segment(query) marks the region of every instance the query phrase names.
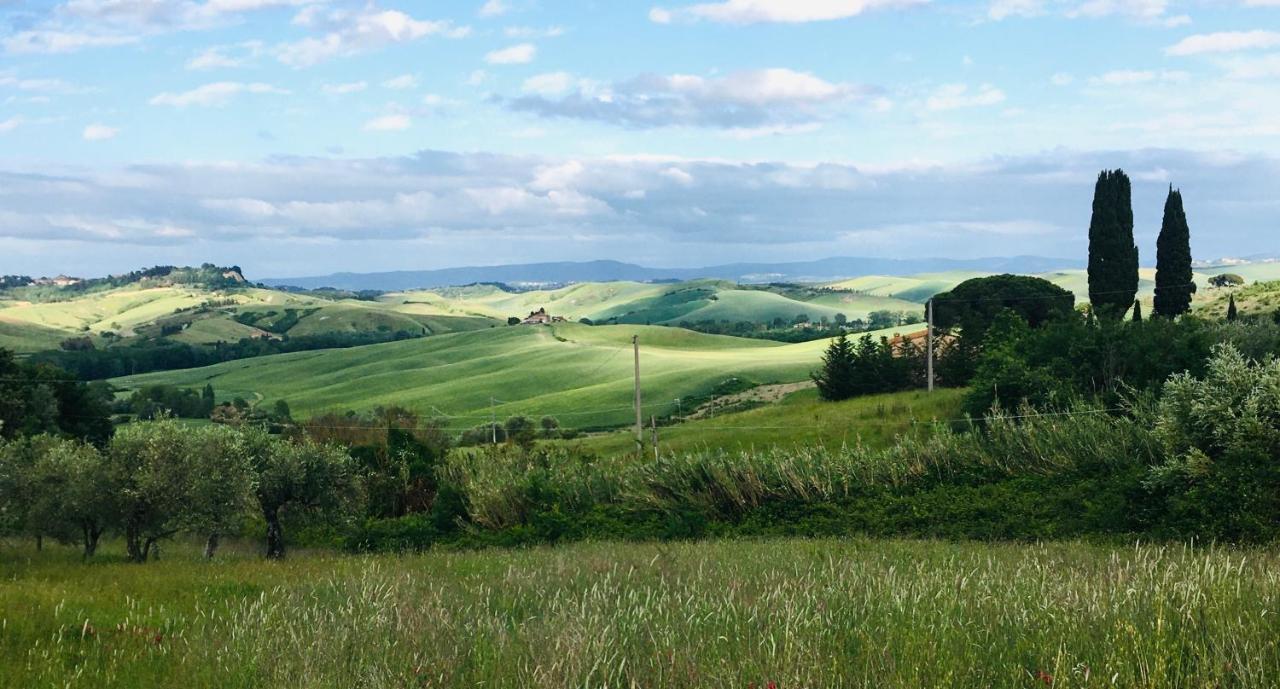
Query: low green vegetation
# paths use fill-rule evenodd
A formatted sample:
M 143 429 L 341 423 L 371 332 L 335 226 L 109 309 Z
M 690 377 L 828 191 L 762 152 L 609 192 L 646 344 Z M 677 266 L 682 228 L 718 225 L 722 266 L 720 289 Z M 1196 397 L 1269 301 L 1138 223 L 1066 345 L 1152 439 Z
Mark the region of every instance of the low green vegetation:
M 110 561 L 84 567 L 72 551 L 0 545 L 0 686 L 89 688 L 426 687 L 850 687 L 990 688 L 1061 687 L 1272 687 L 1280 656 L 1273 612 L 1280 604 L 1280 559 L 1271 551 L 1175 546 L 1108 547 L 1071 542 L 1035 545 L 819 539 L 634 545 L 599 543 L 534 549 L 350 557 L 313 553 L 274 563 L 229 548 L 215 563 L 202 562 L 196 545 L 167 549 L 163 561 L 145 567 Z

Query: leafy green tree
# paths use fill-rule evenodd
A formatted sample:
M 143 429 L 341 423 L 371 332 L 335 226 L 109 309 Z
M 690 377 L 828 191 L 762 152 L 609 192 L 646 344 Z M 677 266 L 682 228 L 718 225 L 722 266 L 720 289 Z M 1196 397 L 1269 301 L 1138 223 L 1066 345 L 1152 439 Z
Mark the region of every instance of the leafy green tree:
M 533 421 L 527 417 L 517 415 L 507 419 L 504 424 L 504 428 L 508 442 L 524 447 L 529 447 L 533 445 L 537 435 L 537 430 Z
M 151 555 L 156 544 L 162 539 L 171 537 L 186 525 L 187 511 L 192 499 L 192 478 L 197 469 L 196 454 L 191 429 L 170 418 L 163 418 L 151 422 L 130 424 L 122 428 L 112 440 L 109 450 L 112 486 L 117 487 L 128 557 L 133 562 L 145 562 Z
M 842 313 L 836 313 L 833 319 L 835 324 L 842 327 L 846 325 L 848 321 L 846 314 Z
M 812 373 L 811 377 L 815 383 L 822 398 L 829 401 L 839 401 L 853 397 L 856 393 L 857 383 L 854 362 L 854 349 L 852 344 L 844 334 L 840 334 L 830 342 L 823 356 L 821 369 Z
M 1157 240 L 1157 263 L 1155 283 L 1154 312 L 1158 315 L 1172 318 L 1189 311 L 1192 296 L 1196 291 L 1193 274 L 1188 222 L 1185 215 L 1181 193 L 1171 187 L 1165 205 L 1161 230 Z
M 1280 428 L 1280 361 L 1252 362 L 1230 345 L 1218 345 L 1202 376 L 1177 374 L 1165 384 L 1152 425 L 1166 461 L 1152 469 L 1146 483 L 1165 511 L 1160 520 L 1179 536 L 1250 541 L 1273 541 L 1280 530 Z
M 274 438 L 259 430 L 244 431 L 251 446 L 256 485 L 255 490 L 258 506 L 266 523 L 266 556 L 274 560 L 285 556 L 284 516 L 341 519 L 351 517 L 362 494 L 355 463 L 345 450 L 335 446 L 319 444 L 309 439 L 290 442 Z
M 966 280 L 949 291 L 933 296 L 934 322 L 938 328 L 960 330 L 963 337 L 979 343 L 985 337 L 986 331 L 1002 312 L 1011 311 L 1034 329 L 1048 322 L 1073 317 L 1075 298 L 1072 292 L 1039 277 L 1003 274 Z
M 552 439 L 560 437 L 561 433 L 560 422 L 554 416 L 543 416 L 540 421 L 541 430 L 543 438 Z
M 244 434 L 229 427 L 216 425 L 203 427 L 193 432 L 187 443 L 191 472 L 186 490 L 188 496 L 179 519 L 183 529 L 207 535 L 204 554 L 207 560 L 214 557 L 222 534 L 235 530 L 251 504 L 253 484 L 252 449 Z
M 1088 272 L 1090 302 L 1099 315 L 1105 318 L 1120 319 L 1133 303 L 1138 289 L 1138 250 L 1134 242 L 1130 181 L 1123 170 L 1100 172 L 1096 185 L 1089 231 L 1089 249 Z
M 1241 275 L 1230 273 L 1223 273 L 1210 277 L 1209 284 L 1213 287 L 1217 288 L 1234 287 L 1245 285 L 1245 280 Z

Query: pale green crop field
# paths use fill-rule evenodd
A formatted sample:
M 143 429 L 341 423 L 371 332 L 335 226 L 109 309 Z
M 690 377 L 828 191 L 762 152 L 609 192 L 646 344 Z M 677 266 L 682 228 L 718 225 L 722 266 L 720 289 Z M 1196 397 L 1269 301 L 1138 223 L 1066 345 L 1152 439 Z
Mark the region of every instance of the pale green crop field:
M 198 388 L 210 381 L 222 396 L 288 401 L 296 415 L 306 416 L 326 411 L 366 410 L 379 406 L 401 405 L 425 414 L 450 416 L 450 425 L 459 428 L 481 425 L 493 412 L 500 420 L 515 414 L 558 416 L 566 427 L 618 426 L 632 420 L 633 366 L 631 335 L 640 336 L 642 380 L 646 414 L 665 415 L 676 409 L 675 399 L 701 396 L 729 378 L 738 377 L 762 384 L 803 381 L 818 364 L 826 341 L 792 344 L 710 335 L 659 326 L 585 326 L 571 323 L 553 326 L 510 326 L 365 347 L 277 355 L 224 363 L 198 369 L 162 372 L 114 380 L 124 388 L 159 383 Z M 914 326 L 877 334 L 919 329 Z

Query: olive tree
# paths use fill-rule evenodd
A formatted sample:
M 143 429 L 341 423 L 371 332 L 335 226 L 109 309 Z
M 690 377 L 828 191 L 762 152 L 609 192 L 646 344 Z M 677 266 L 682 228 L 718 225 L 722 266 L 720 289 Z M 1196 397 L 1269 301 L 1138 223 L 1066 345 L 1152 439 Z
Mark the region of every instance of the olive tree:
M 193 460 L 194 448 L 191 429 L 167 418 L 150 422 L 125 425 L 113 438 L 109 449 L 112 481 L 117 488 L 128 559 L 134 562 L 146 562 L 157 542 L 178 532 L 183 526 L 192 492 L 190 487 L 198 464 Z
M 308 439 L 291 442 L 270 437 L 260 431 L 248 430 L 245 437 L 251 448 L 257 502 L 266 523 L 266 557 L 274 559 L 284 558 L 285 543 L 282 517 L 347 517 L 355 513 L 361 490 L 355 463 L 346 451 L 336 446 L 321 444 Z
M 207 559 L 212 558 L 217 550 L 221 535 L 235 529 L 252 503 L 253 477 L 252 454 L 256 446 L 242 433 L 226 426 L 208 426 L 192 433 L 189 443 L 189 460 L 192 470 L 186 490 L 188 499 L 179 521 L 184 528 L 207 536 L 204 554 Z
M 32 505 L 38 519 L 46 525 L 47 532 L 63 542 L 79 542 L 83 548 L 83 555 L 86 559 L 95 555 L 101 535 L 118 521 L 119 512 L 118 493 L 112 487 L 112 475 L 107 458 L 94 445 L 70 440 L 55 440 L 47 445 L 35 465 L 34 501 Z

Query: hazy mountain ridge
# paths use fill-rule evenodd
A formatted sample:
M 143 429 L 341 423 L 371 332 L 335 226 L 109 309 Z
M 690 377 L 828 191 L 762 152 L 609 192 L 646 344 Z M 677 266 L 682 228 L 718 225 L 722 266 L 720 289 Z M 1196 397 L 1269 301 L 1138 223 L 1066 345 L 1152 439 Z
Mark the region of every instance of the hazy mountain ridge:
M 1033 256 L 1016 256 L 973 259 L 926 258 L 916 259 L 893 259 L 854 257 L 837 257 L 804 262 L 764 263 L 738 263 L 696 268 L 653 268 L 617 261 L 561 262 L 461 267 L 433 270 L 360 273 L 338 273 L 329 275 L 262 279 L 260 283 L 271 286 L 287 286 L 311 289 L 326 287 L 356 290 L 367 289 L 391 291 L 440 287 L 485 282 L 520 283 L 558 283 L 631 281 L 646 282 L 670 280 L 681 281 L 705 278 L 724 279 L 746 284 L 786 281 L 819 283 L 871 274 L 904 275 L 959 270 L 994 272 L 1035 273 L 1084 267 L 1080 260 Z

